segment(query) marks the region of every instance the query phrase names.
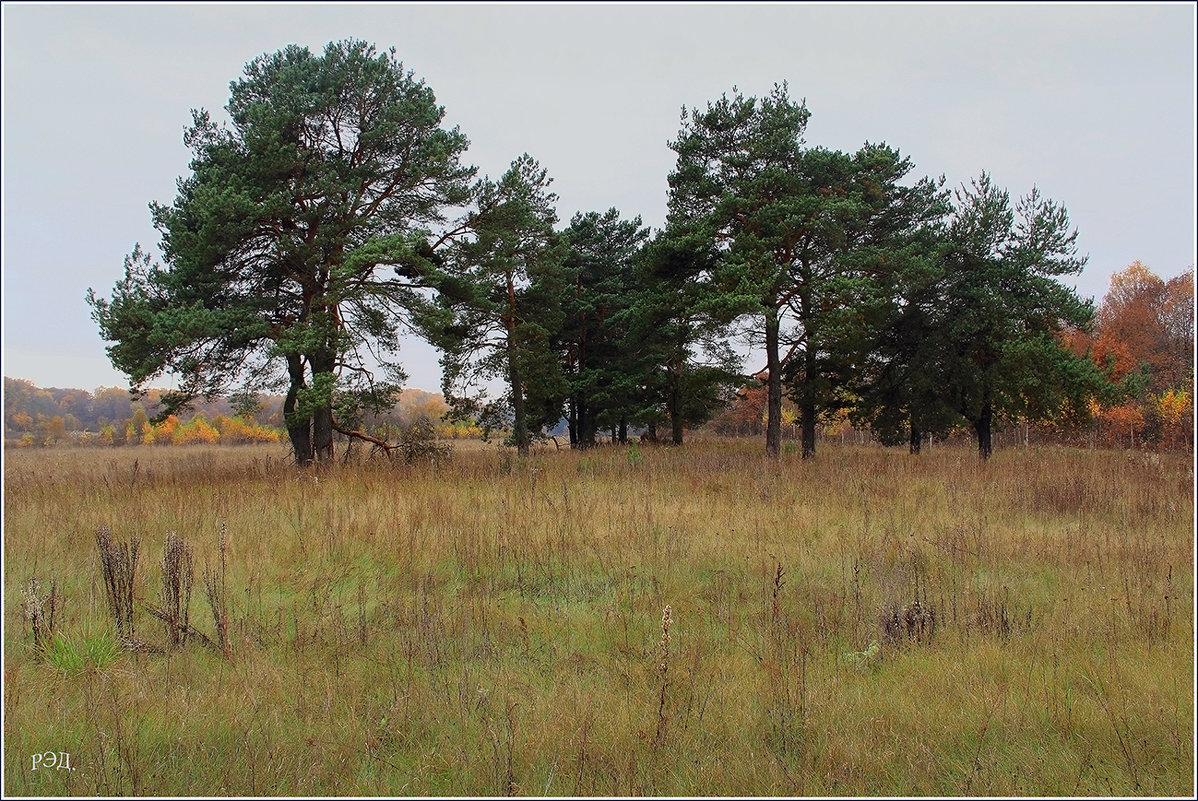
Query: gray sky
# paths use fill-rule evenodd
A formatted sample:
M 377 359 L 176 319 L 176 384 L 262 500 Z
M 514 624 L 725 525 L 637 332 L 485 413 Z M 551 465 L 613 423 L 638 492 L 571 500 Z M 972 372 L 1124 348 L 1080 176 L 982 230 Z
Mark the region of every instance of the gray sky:
M 807 143 L 846 151 L 883 140 L 914 159 L 914 177 L 943 175 L 955 187 L 986 170 L 1016 198 L 1035 186 L 1067 207 L 1089 263 L 1076 285 L 1081 295 L 1101 300 L 1112 274 L 1138 259 L 1166 279 L 1195 263 L 1195 8 L 1192 3 L 1108 5 L 806 5 L 802 4 L 518 5 L 321 4 L 71 5 L 3 3 L 3 375 L 61 387 L 124 386 L 125 378 L 111 368 L 84 297 L 89 286 L 107 297 L 135 243 L 158 245 L 146 205 L 170 201 L 189 160 L 181 138 L 192 108 L 206 108 L 222 119 L 229 86 L 250 59 L 296 42 L 319 52 L 328 41 L 357 37 L 390 48 L 433 89 L 450 125 L 458 125 L 473 143 L 466 159 L 494 178 L 526 150 L 552 175 L 563 224 L 577 211 L 617 209 L 657 229 L 665 222 L 667 181 L 682 107 L 702 106 L 734 87 L 758 96 L 784 80 L 811 111 Z M 412 387 L 440 391 L 436 352 L 413 340 L 400 351 Z

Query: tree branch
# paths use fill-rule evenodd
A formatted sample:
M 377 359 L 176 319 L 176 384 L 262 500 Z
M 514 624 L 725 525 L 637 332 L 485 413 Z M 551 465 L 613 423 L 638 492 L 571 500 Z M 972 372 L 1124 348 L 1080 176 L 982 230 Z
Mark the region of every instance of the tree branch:
M 332 426 L 333 430 L 352 439 L 356 439 L 368 442 L 372 444 L 376 447 L 382 449 L 389 459 L 392 458 L 392 451 L 399 448 L 399 445 L 389 443 L 385 441 L 367 434 L 361 431 L 343 428 L 334 420 Z

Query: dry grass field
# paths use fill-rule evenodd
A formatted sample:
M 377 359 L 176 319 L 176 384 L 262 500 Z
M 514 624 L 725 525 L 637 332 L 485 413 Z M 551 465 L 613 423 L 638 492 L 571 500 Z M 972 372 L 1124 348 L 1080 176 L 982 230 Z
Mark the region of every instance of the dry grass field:
M 522 461 L 492 447 L 461 448 L 440 464 L 399 465 L 371 462 L 300 474 L 277 447 L 7 451 L 4 462 L 4 795 L 871 795 L 1190 796 L 1195 793 L 1193 457 L 1078 450 L 1001 450 L 986 464 L 966 449 L 938 448 L 913 458 L 903 451 L 826 443 L 814 461 L 764 459 L 759 441 L 712 440 L 677 448 L 607 447 L 587 452 L 543 450 Z M 48 766 L 47 752 L 69 755 L 70 771 Z

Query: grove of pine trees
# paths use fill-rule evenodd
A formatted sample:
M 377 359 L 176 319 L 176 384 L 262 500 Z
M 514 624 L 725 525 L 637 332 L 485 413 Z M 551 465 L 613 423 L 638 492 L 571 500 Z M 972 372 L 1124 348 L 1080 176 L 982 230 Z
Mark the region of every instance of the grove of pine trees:
M 507 431 L 522 455 L 535 437 L 565 420 L 571 445 L 586 449 L 606 435 L 622 441 L 634 427 L 681 445 L 685 432 L 762 387 L 766 454 L 780 454 L 785 408 L 793 411 L 804 458 L 815 455 L 818 425 L 846 419 L 916 453 L 925 437 L 970 429 L 983 459 L 991 454 L 993 430 L 1011 423 L 1080 425 L 1131 403 L 1173 423 L 1192 406 L 1193 277 L 1165 284 L 1143 268 L 1122 275 L 1099 311 L 1063 283 L 1085 266 L 1066 209 L 1032 187 L 1015 200 L 986 173 L 951 191 L 942 179 L 916 178 L 913 160 L 886 144 L 868 143 L 850 154 L 805 143 L 809 111 L 782 83 L 760 98 L 733 91 L 683 115 L 668 185 L 669 213 L 664 229 L 652 232 L 622 210 L 580 211 L 562 225 L 548 172 L 530 154 L 519 155 L 496 181 L 466 164 L 467 136 L 446 126 L 432 90 L 389 53 L 360 41 L 341 41 L 316 54 L 296 45 L 252 60 L 231 88 L 226 125 L 197 110 L 184 138 L 193 160 L 171 205 L 151 205 L 162 261 L 136 246 L 110 296 L 87 295 L 112 361 L 137 390 L 166 375 L 177 376 L 179 389 L 163 395 L 163 418 L 204 396 L 282 391 L 282 421 L 299 465 L 332 460 L 335 437 L 370 439 L 365 422 L 392 406 L 405 378 L 397 356 L 401 333 L 416 331 L 440 350 L 450 414 Z M 765 364 L 750 376 L 729 343 L 746 334 Z

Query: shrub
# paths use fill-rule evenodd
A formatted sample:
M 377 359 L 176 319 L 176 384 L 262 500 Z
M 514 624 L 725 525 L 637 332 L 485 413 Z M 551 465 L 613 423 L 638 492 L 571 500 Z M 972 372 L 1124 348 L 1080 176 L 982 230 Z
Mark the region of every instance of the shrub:
M 427 417 L 420 417 L 402 431 L 398 448 L 406 464 L 443 461 L 449 457 L 452 449 L 449 445 L 439 440 L 436 427 Z

